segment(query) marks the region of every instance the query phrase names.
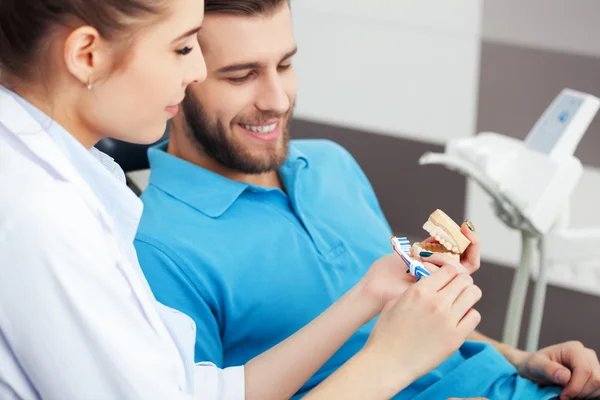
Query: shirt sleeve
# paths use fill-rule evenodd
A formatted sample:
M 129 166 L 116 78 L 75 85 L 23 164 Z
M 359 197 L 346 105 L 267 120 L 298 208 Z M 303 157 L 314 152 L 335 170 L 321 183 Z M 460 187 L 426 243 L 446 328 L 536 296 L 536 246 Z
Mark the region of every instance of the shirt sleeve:
M 111 399 L 145 400 L 150 399 L 191 399 L 190 395 L 184 393 L 181 369 L 182 363 L 171 343 L 158 336 L 147 320 L 127 280 L 117 266 L 113 243 L 97 219 L 81 200 L 68 189 L 58 194 L 53 186 L 34 199 L 26 199 L 13 209 L 0 211 L 0 330 L 13 356 L 12 362 L 17 364 L 41 398 L 48 400 Z
M 220 368 L 223 368 L 223 349 L 220 330 L 218 302 L 213 300 L 214 294 L 210 293 L 195 279 L 188 272 L 182 261 L 169 251 L 161 244 L 145 235 L 138 235 L 135 241 L 135 245 L 140 265 L 157 300 L 163 304 L 186 314 L 193 320 L 196 326 L 195 360 L 199 362 L 209 362 Z M 195 268 L 203 268 L 199 264 Z
M 194 382 L 196 397 L 199 400 L 209 399 L 220 400 L 244 400 L 245 396 L 245 374 L 244 367 L 235 367 L 220 369 L 210 362 L 202 362 L 195 365 Z

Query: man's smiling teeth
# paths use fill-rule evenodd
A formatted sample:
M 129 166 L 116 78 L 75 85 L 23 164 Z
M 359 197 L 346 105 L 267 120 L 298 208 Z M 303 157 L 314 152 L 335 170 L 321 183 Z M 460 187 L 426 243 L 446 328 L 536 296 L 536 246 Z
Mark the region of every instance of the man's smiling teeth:
M 263 125 L 259 126 L 253 125 L 241 124 L 241 126 L 245 129 L 249 130 L 256 133 L 269 133 L 273 131 L 277 126 L 277 123 L 274 123 L 270 125 Z

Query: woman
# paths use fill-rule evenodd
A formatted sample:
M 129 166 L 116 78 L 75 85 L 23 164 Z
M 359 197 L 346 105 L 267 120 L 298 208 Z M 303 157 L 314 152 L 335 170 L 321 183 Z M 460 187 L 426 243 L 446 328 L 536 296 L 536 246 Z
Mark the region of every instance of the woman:
M 441 362 L 460 345 L 479 322 L 479 315 L 471 308 L 481 294 L 466 274 L 457 274 L 458 265 L 446 265 L 418 284 L 402 270 L 399 259 L 392 255 L 375 262 L 363 280 L 312 323 L 286 341 L 241 367 L 219 370 L 209 363 L 193 364 L 194 326 L 189 318 L 156 302 L 139 268 L 132 242 L 141 211 L 141 202 L 124 186 L 122 173 L 108 157 L 92 148 L 103 136 L 136 143 L 154 143 L 163 133 L 167 120 L 176 114 L 188 84 L 205 79 L 206 71 L 196 37 L 204 15 L 202 0 L 0 0 L 0 399 L 242 399 L 284 399 L 292 395 L 353 332 L 385 308 L 369 343 L 356 357 L 309 395 L 314 399 L 349 398 L 387 398 Z

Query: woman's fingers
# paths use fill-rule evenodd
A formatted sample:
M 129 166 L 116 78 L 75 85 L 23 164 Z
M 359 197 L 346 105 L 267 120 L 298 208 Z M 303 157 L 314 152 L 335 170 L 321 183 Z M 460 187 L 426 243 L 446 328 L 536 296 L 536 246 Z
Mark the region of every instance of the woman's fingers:
M 431 253 L 423 252 L 419 255 L 421 260 L 424 264 L 427 263 L 440 267 L 447 264 L 452 265 L 461 273 L 470 271 L 463 266 L 457 259 L 449 255 L 442 253 Z

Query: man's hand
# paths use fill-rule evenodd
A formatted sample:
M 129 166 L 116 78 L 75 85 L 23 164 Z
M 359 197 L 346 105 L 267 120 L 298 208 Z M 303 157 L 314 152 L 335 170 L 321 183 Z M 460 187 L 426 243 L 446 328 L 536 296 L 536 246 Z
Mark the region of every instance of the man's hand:
M 576 398 L 600 398 L 600 365 L 597 354 L 594 350 L 585 347 L 581 342 L 571 341 L 547 347 L 534 353 L 522 352 L 508 359 L 517 367 L 520 375 L 541 385 L 561 385 L 565 389 L 561 392 L 560 399 L 564 400 Z

